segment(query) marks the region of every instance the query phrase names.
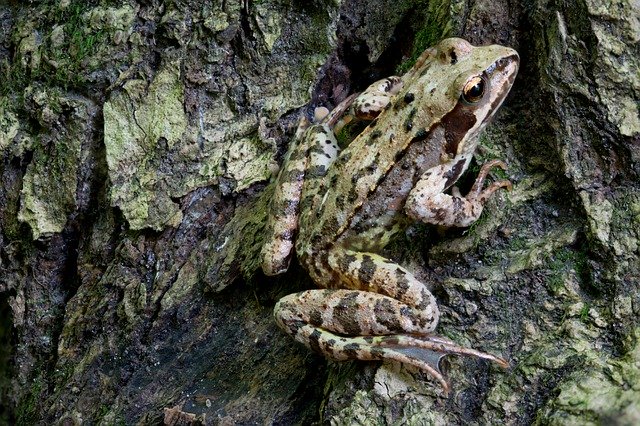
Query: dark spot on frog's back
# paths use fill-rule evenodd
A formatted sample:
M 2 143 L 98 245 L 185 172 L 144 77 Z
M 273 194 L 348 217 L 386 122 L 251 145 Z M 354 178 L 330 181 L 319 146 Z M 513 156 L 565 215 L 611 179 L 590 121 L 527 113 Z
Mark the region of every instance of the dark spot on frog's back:
M 429 133 L 428 133 L 426 129 L 422 128 L 417 131 L 412 140 L 412 142 L 418 142 L 427 139 Z
M 404 125 L 405 131 L 408 132 L 413 128 L 413 120 L 417 110 L 416 108 L 412 108 L 407 117 L 405 120 Z
M 415 98 L 414 94 L 410 92 L 409 92 L 405 94 L 404 98 L 403 98 L 405 103 L 408 104 L 412 102 Z
M 326 166 L 322 165 L 317 165 L 312 167 L 311 167 L 307 173 L 308 177 L 308 178 L 321 177 L 325 176 L 327 172 Z
M 354 203 L 359 197 L 359 195 L 355 187 L 352 187 L 349 192 L 348 196 L 347 197 L 347 201 L 350 203 Z

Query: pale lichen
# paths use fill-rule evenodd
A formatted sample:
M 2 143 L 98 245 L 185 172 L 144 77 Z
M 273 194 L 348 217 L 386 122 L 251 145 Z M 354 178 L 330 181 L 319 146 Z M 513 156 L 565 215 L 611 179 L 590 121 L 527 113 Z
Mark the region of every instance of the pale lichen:
M 104 135 L 110 177 L 113 185 L 111 191 L 112 204 L 122 210 L 132 229 L 141 229 L 147 227 L 160 230 L 167 225 L 176 225 L 183 219 L 179 207 L 159 191 L 165 184 L 158 170 L 161 155 L 181 142 L 183 135 L 187 128 L 187 120 L 183 105 L 184 101 L 184 92 L 180 79 L 180 60 L 173 60 L 165 63 L 152 82 L 147 86 L 143 80 L 131 80 L 125 85 L 124 90 L 114 95 L 104 106 Z
M 32 98 L 38 106 L 40 119 L 43 124 L 54 127 L 61 118 L 58 112 L 61 108 L 73 111 L 65 132 L 52 131 L 44 135 L 46 143 L 35 143 L 33 157 L 27 168 L 23 181 L 18 219 L 30 226 L 34 239 L 62 231 L 70 215 L 76 207 L 78 172 L 80 168 L 82 143 L 93 135 L 91 130 L 94 106 L 91 101 L 72 95 L 67 96 L 55 91 L 35 91 Z
M 3 151 L 9 146 L 13 143 L 15 137 L 17 136 L 19 128 L 20 128 L 17 116 L 11 111 L 7 109 L 4 105 L 0 105 L 0 151 Z

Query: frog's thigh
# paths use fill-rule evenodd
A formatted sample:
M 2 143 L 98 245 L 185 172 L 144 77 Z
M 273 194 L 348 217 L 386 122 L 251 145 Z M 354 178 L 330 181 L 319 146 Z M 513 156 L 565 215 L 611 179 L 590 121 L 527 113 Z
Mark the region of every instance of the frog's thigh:
M 288 296 L 282 299 L 277 306 L 275 314 L 278 320 L 282 325 L 302 322 L 337 333 L 353 336 L 412 333 L 427 334 L 434 330 L 440 317 L 435 299 L 423 283 L 402 267 L 376 254 L 352 251 L 336 246 L 329 253 L 326 259 L 330 270 L 325 273 L 340 282 L 324 282 L 326 287 L 342 287 L 338 290 L 313 290 Z
M 463 227 L 468 226 L 477 220 L 483 209 L 484 199 L 469 196 L 465 197 L 443 193 L 455 183 L 464 167 L 465 158 L 458 161 L 440 165 L 428 170 L 416 184 L 408 196 L 405 206 L 405 211 L 409 217 L 427 223 L 438 225 Z
M 276 275 L 287 270 L 294 243 L 294 238 L 298 223 L 303 184 L 324 175 L 337 156 L 338 152 L 338 146 L 332 131 L 325 125 L 315 125 L 310 127 L 297 145 L 293 147 L 286 155 L 283 168 L 278 176 L 274 193 L 270 206 L 270 212 L 265 232 L 265 242 L 262 248 L 262 268 L 266 275 Z
M 317 328 L 348 336 L 363 336 L 410 333 L 415 334 L 426 334 L 432 332 L 437 322 L 437 308 L 433 305 L 423 310 L 409 306 L 393 298 L 372 292 L 354 290 L 338 289 L 336 290 L 311 290 L 286 296 L 279 301 L 274 310 L 274 314 L 278 323 L 291 334 L 295 335 L 297 327 L 301 324 L 309 324 Z

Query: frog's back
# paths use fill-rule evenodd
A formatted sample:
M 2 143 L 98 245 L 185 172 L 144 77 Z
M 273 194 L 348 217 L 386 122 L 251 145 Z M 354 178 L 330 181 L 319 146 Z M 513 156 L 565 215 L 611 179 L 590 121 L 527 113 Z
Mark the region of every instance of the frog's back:
M 300 232 L 296 249 L 299 254 L 317 252 L 337 243 L 354 244 L 363 249 L 374 249 L 384 246 L 393 233 L 401 229 L 405 218 L 403 210 L 407 196 L 416 183 L 427 170 L 446 162 L 455 162 L 452 175 L 445 180 L 452 185 L 467 166 L 477 144 L 477 135 L 493 112 L 498 108 L 510 86 L 514 75 L 499 77 L 512 79 L 503 87 L 495 87 L 495 92 L 482 106 L 461 100 L 461 93 L 481 79 L 487 80 L 486 75 L 501 73 L 501 68 L 516 51 L 499 46 L 474 47 L 462 39 L 448 39 L 423 54 L 414 67 L 402 78 L 404 86 L 377 118 L 343 151 L 324 177 L 304 190 L 309 201 L 300 218 Z
M 344 150 L 324 179 L 318 184 L 316 202 L 301 218 L 298 252 L 330 246 L 335 243 L 342 243 L 350 247 L 374 251 L 385 246 L 393 234 L 403 228 L 405 216 L 403 210 L 407 196 L 424 171 L 438 164 L 443 153 L 438 140 L 440 132 L 436 129 L 422 130 L 418 135 L 418 139 L 396 151 L 388 149 L 397 143 L 398 136 L 390 128 L 394 120 L 378 122 L 366 130 Z M 367 164 L 357 168 L 357 164 Z

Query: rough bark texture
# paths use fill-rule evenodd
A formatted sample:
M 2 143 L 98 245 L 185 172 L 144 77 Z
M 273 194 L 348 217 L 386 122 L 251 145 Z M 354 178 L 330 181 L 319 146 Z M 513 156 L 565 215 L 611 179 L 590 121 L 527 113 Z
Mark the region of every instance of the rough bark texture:
M 0 423 L 118 424 L 245 424 L 262 423 L 467 424 L 638 424 L 640 420 L 640 183 L 640 21 L 637 0 L 431 1 L 167 1 L 64 1 L 6 2 L 0 6 L 0 94 L 0 405 Z M 425 374 L 394 364 L 328 362 L 295 343 L 277 329 L 270 314 L 278 297 L 313 285 L 295 263 L 282 278 L 266 278 L 256 268 L 271 175 L 287 147 L 298 118 L 320 105 L 329 107 L 378 78 L 402 71 L 423 48 L 446 36 L 461 36 L 476 44 L 498 43 L 515 47 L 521 54 L 521 71 L 509 98 L 482 138 L 478 159 L 505 158 L 514 190 L 493 200 L 472 229 L 441 232 L 416 224 L 386 252 L 432 285 L 443 315 L 438 332 L 462 344 L 504 355 L 513 365 L 508 372 L 476 360 L 448 359 L 447 372 L 454 391 L 447 398 Z

